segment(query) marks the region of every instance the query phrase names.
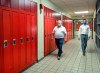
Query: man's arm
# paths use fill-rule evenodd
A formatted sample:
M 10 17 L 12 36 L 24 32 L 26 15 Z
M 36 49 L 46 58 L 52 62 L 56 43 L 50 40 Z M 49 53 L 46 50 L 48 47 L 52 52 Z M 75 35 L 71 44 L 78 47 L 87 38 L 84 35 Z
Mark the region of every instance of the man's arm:
M 64 40 L 66 43 L 67 39 L 67 34 L 65 34 L 64 36 Z
M 65 43 L 67 40 L 67 31 L 65 27 L 64 39 Z
M 50 39 L 53 39 L 55 34 L 55 27 L 52 32 L 52 38 Z

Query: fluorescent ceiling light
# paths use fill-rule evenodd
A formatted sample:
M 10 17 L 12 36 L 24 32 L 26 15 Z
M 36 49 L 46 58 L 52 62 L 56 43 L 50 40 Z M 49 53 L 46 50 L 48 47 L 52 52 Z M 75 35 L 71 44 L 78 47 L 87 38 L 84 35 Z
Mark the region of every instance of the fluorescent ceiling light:
M 76 14 L 81 14 L 88 13 L 88 11 L 81 11 L 77 12 L 73 12 Z
M 61 16 L 61 14 L 59 13 L 53 13 L 53 16 Z

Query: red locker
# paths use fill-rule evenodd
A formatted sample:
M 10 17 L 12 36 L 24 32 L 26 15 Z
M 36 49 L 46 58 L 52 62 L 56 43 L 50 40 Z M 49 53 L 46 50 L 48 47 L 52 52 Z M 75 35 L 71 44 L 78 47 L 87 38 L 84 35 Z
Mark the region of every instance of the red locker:
M 26 15 L 26 46 L 27 50 L 26 48 L 27 54 L 27 65 L 30 65 L 31 61 L 31 57 L 32 55 L 31 50 L 32 52 L 31 47 L 31 15 Z
M 53 21 L 50 15 L 49 26 L 49 44 L 48 42 L 49 46 L 49 52 L 52 52 L 53 50 L 52 43 L 53 39 L 52 41 L 52 34 L 51 36 L 52 32 L 52 29 Z
M 31 40 L 32 52 L 32 63 L 36 62 L 37 58 L 37 49 L 36 51 L 37 47 L 37 35 L 36 37 L 37 31 L 37 27 L 36 23 L 37 25 L 36 20 L 36 16 L 34 15 L 32 15 L 32 21 L 31 34 L 32 32 Z
M 32 64 L 33 62 L 37 60 L 37 45 L 36 47 L 37 43 L 37 29 L 36 27 L 37 23 L 36 18 L 37 20 L 37 13 L 36 15 L 37 10 L 36 6 L 37 7 L 36 3 L 28 1 L 29 0 L 0 0 L 0 5 L 3 5 L 1 6 L 0 7 L 0 40 L 1 38 L 0 43 L 0 73 L 20 73 L 18 72 L 24 69 L 28 66 Z M 31 26 L 32 22 L 34 25 Z M 31 47 L 35 47 L 33 48 L 31 50 Z M 25 11 L 21 11 L 23 10 L 27 10 Z M 21 10 L 19 10 L 20 8 Z
M 12 35 L 12 41 L 11 39 L 12 44 L 10 45 L 12 45 L 13 53 L 13 64 L 14 72 L 18 72 L 19 70 L 19 64 L 20 66 L 19 61 L 20 61 L 19 56 L 20 56 L 19 53 L 20 55 L 19 50 L 19 38 L 18 40 L 19 32 L 18 34 L 19 30 L 19 25 L 18 27 L 19 23 L 19 14 L 16 12 L 12 12 L 12 27 L 11 25 L 12 29 L 11 27 L 12 33 L 11 37 Z
M 55 41 L 54 43 L 55 37 L 52 41 L 51 39 L 53 36 L 52 32 L 55 26 L 55 19 L 53 17 L 52 20 L 50 24 L 53 24 L 49 26 L 51 26 L 50 33 L 51 35 L 50 40 L 50 44 L 51 48 L 49 49 L 53 49 L 50 51 L 54 51 L 55 47 L 54 48 L 55 43 Z
M 46 34 L 44 40 L 45 40 L 44 43 L 45 47 L 44 45 L 44 55 L 46 56 L 48 53 L 48 49 L 47 51 L 48 45 L 48 40 L 47 42 L 48 39 Z
M 20 13 L 19 16 L 19 40 L 20 46 L 19 44 L 20 54 L 20 70 L 24 69 L 26 65 L 26 50 L 25 43 L 26 45 L 25 41 L 26 43 L 25 36 L 25 14 L 24 13 Z
M 44 46 L 45 44 L 44 49 L 44 55 L 46 56 L 48 53 L 48 17 L 46 15 L 44 18 L 44 29 L 45 27 L 44 32 Z
M 52 40 L 53 35 L 51 33 L 50 38 L 50 51 L 51 53 L 54 49 L 53 44 L 53 38 Z
M 1 73 L 2 67 L 2 56 L 3 58 L 2 53 L 3 48 L 2 50 L 3 45 L 2 44 L 3 40 L 0 40 L 0 73 Z M 2 20 L 2 10 L 0 10 L 0 23 L 1 27 L 3 27 L 2 22 L 3 18 Z M 4 29 L 0 28 L 0 35 L 1 33 L 2 35 L 2 30 Z M 3 39 L 2 36 L 1 34 L 0 38 L 1 39 Z
M 48 18 L 48 22 L 47 27 L 46 27 L 48 31 L 47 34 L 48 42 L 48 46 L 47 50 L 49 51 L 47 51 L 49 55 L 50 52 L 50 46 L 51 48 L 50 44 L 50 40 L 51 42 L 50 37 L 50 33 L 51 25 L 50 27 L 51 21 L 50 15 Z M 50 14 L 49 10 L 48 13 Z
M 0 43 L 0 73 L 1 73 L 2 67 L 2 47 Z
M 50 48 L 49 50 L 50 46 L 49 34 L 47 34 L 47 54 L 51 53 L 50 52 Z
M 10 39 L 11 39 L 11 31 L 10 30 L 11 29 L 11 17 L 10 16 L 12 16 L 10 15 L 10 11 L 2 10 L 2 12 L 3 14 L 2 15 L 3 15 L 3 24 L 2 25 L 4 26 L 0 28 L 3 28 L 2 32 L 3 31 L 1 36 L 3 37 L 3 41 L 2 44 L 3 44 L 4 41 L 4 46 L 2 45 L 2 49 L 4 50 L 2 51 L 3 52 L 3 55 L 2 55 L 3 56 L 3 66 L 2 67 L 3 67 L 3 70 L 2 73 L 12 73 L 11 71 L 12 71 L 12 48 L 11 48 L 11 44 L 10 45 L 11 42 Z M 3 36 L 2 35 L 3 35 Z
M 50 44 L 51 40 L 50 39 L 50 34 L 48 34 L 48 54 L 51 52 L 50 47 L 51 47 Z
M 67 39 L 69 42 L 69 31 L 67 31 Z

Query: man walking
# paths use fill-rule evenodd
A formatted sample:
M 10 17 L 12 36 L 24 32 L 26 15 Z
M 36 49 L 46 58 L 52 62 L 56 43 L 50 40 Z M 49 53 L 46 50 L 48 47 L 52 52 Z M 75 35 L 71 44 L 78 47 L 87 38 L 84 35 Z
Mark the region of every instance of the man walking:
M 58 59 L 59 61 L 62 53 L 62 49 L 63 41 L 65 40 L 66 42 L 66 38 L 65 38 L 67 33 L 66 30 L 66 29 L 63 25 L 62 27 L 62 23 L 59 19 L 57 26 L 54 27 L 53 32 L 52 32 L 55 37 L 56 44 L 58 49 Z
M 90 39 L 90 28 L 88 24 L 87 23 L 86 19 L 83 19 L 83 22 L 79 29 L 78 37 L 79 41 L 81 37 L 81 43 L 83 54 L 84 57 L 85 55 L 87 44 L 88 39 Z

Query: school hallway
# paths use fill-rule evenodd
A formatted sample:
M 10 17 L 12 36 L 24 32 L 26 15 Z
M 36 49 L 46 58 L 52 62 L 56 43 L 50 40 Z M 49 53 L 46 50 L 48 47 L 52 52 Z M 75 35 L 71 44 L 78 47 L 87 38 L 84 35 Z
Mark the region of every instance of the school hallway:
M 0 0 L 0 73 L 100 73 L 100 0 Z M 87 50 L 86 47 L 87 39 L 91 38 L 88 42 Z M 83 43 L 84 42 L 81 49 L 81 39 Z M 63 54 L 62 51 L 62 43 L 63 45 Z M 58 49 L 56 48 L 59 48 L 59 52 L 58 54 Z M 86 55 L 85 52 L 85 48 L 86 50 Z M 83 51 L 82 53 L 82 49 L 83 47 Z
M 62 56 L 60 60 L 57 60 L 57 51 L 59 50 L 56 50 L 49 55 L 45 57 L 45 58 L 41 60 L 37 63 L 34 64 L 30 67 L 21 73 L 100 73 L 100 64 L 98 58 L 97 53 L 94 42 L 91 38 L 88 42 L 88 46 L 86 51 L 86 55 L 84 57 L 82 54 L 80 41 L 76 39 L 74 39 L 72 40 L 67 43 L 63 45 L 63 52 Z

